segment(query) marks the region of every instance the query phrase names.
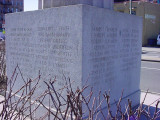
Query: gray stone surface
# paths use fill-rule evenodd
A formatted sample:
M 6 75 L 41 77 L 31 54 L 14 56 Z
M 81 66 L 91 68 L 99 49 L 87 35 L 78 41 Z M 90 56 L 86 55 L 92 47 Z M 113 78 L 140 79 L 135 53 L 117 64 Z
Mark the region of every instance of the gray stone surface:
M 43 8 L 49 8 L 54 7 L 65 6 L 79 4 L 84 4 L 98 7 L 102 8 L 113 9 L 113 5 L 114 1 L 112 0 L 44 0 L 44 2 L 42 5 L 42 0 L 39 0 L 39 9 L 42 9 L 41 5 L 42 6 L 43 4 Z
M 42 0 L 38 0 L 38 9 L 42 9 L 43 3 L 42 5 Z
M 56 76 L 57 81 L 56 86 L 57 89 L 62 88 L 65 84 L 64 76 L 69 77 L 73 83 L 72 82 L 73 89 L 80 88 L 85 85 L 93 86 L 94 96 L 98 96 L 99 91 L 111 90 L 111 103 L 114 103 L 114 99 L 118 100 L 121 95 L 122 90 L 124 89 L 124 100 L 132 97 L 133 105 L 139 104 L 140 94 L 139 96 L 140 73 L 142 26 L 142 19 L 132 15 L 124 14 L 108 10 L 86 5 L 73 5 L 66 7 L 59 7 L 31 12 L 25 12 L 6 15 L 6 44 L 7 66 L 7 74 L 10 79 L 17 64 L 18 64 L 25 79 L 28 78 L 37 78 L 40 69 L 42 77 L 46 81 Z M 23 80 L 17 77 L 18 81 L 15 85 L 16 85 L 12 92 L 16 91 L 23 82 Z M 44 84 L 41 80 L 41 89 L 39 89 L 38 94 L 44 93 Z M 84 95 L 87 95 L 89 91 L 85 91 Z

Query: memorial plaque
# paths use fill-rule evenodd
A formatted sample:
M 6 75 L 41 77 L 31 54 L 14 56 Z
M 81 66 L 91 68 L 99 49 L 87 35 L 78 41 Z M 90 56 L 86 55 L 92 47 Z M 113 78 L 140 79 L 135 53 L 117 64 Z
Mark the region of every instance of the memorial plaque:
M 56 89 L 62 88 L 65 84 L 64 76 L 66 77 L 70 77 L 71 81 L 75 81 L 72 84 L 74 91 L 77 87 L 81 88 L 86 84 L 86 80 L 88 85 L 93 88 L 94 95 L 97 96 L 100 91 L 110 90 L 111 94 L 111 104 L 120 97 L 122 90 L 124 89 L 124 100 L 130 98 L 132 99 L 134 105 L 140 104 L 139 103 L 140 94 L 139 96 L 140 73 L 141 55 L 142 21 L 140 17 L 121 13 L 86 5 L 74 5 L 66 7 L 59 7 L 43 10 L 10 14 L 6 15 L 6 44 L 7 66 L 7 74 L 10 79 L 17 64 L 18 64 L 25 79 L 30 78 L 35 79 L 38 75 L 39 71 L 46 81 L 56 76 Z M 18 77 L 18 81 L 15 85 L 13 92 L 17 90 L 22 83 L 23 85 L 23 80 Z M 41 80 L 41 88 L 36 94 L 41 94 L 44 90 L 44 82 Z M 85 95 L 89 94 L 87 90 L 84 94 Z M 101 106 L 105 108 L 107 106 Z

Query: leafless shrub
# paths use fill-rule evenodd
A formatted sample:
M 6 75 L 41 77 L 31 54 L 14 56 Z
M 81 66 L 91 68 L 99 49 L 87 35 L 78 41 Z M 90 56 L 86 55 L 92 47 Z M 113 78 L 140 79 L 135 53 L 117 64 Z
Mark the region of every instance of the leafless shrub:
M 6 67 L 5 52 L 5 41 L 0 41 L 0 94 L 6 90 L 6 83 L 7 79 L 6 72 Z
M 133 109 L 132 105 L 132 101 L 128 99 L 128 104 L 125 110 L 126 111 L 122 111 L 122 108 L 125 106 L 121 106 L 121 104 L 123 97 L 123 90 L 121 96 L 118 101 L 119 102 L 116 102 L 115 101 L 117 110 L 116 111 L 112 111 L 111 109 L 110 96 L 111 96 L 109 91 L 104 93 L 103 96 L 102 100 L 100 99 L 101 93 L 100 91 L 99 94 L 97 97 L 95 97 L 93 95 L 92 87 L 88 96 L 84 96 L 83 93 L 84 91 L 89 89 L 89 87 L 87 86 L 83 87 L 81 91 L 78 87 L 76 91 L 73 91 L 70 80 L 69 78 L 68 81 L 69 84 L 66 86 L 65 87 L 67 91 L 67 99 L 63 98 L 61 94 L 55 90 L 54 83 L 56 81 L 47 83 L 45 84 L 48 86 L 49 94 L 51 98 L 51 100 L 50 102 L 54 104 L 54 108 L 56 108 L 56 113 L 50 112 L 51 111 L 48 107 L 47 109 L 43 103 L 41 103 L 48 111 L 48 113 L 50 113 L 57 119 L 62 119 L 66 120 L 70 119 L 79 120 L 83 119 L 90 120 L 97 120 L 101 119 L 98 117 L 100 114 L 101 118 L 102 119 L 107 120 L 140 120 L 142 117 L 142 115 L 149 120 L 156 120 L 160 119 L 160 111 L 158 111 L 158 107 L 159 101 L 154 101 L 158 103 L 157 104 L 155 110 L 154 115 L 151 117 L 150 111 L 146 111 L 149 110 L 150 106 L 144 107 L 143 106 L 145 100 L 147 95 L 147 93 L 142 103 L 136 108 L 138 109 Z M 105 101 L 107 108 L 107 113 L 104 113 L 101 106 Z M 88 116 L 83 118 L 83 114 L 86 112 L 89 114 Z M 86 106 L 86 110 L 82 110 L 82 104 Z M 60 98 L 64 99 L 65 103 L 63 104 L 61 102 Z M 61 107 L 64 105 L 67 106 L 62 111 Z M 92 103 L 91 104 L 91 105 L 88 104 Z
M 124 106 L 120 106 L 123 98 L 123 90 L 121 96 L 117 102 L 115 100 L 115 104 L 117 109 L 118 110 L 112 111 L 112 106 L 110 102 L 110 95 L 111 97 L 110 91 L 103 93 L 100 91 L 97 97 L 94 96 L 93 88 L 90 88 L 90 86 L 84 86 L 82 89 L 78 88 L 75 90 L 73 89 L 71 80 L 69 78 L 65 78 L 66 83 L 63 88 L 57 90 L 55 86 L 56 78 L 47 82 L 44 82 L 46 89 L 39 96 L 35 97 L 36 91 L 39 87 L 40 81 L 43 81 L 43 79 L 41 75 L 34 79 L 29 79 L 25 80 L 20 69 L 18 65 L 17 65 L 11 78 L 12 79 L 8 79 L 7 85 L 8 87 L 5 95 L 5 99 L 0 102 L 0 105 L 4 105 L 0 115 L 1 120 L 24 120 L 29 119 L 33 120 L 35 119 L 42 120 L 46 119 L 50 120 L 54 119 L 55 120 L 83 120 L 81 119 L 90 120 L 97 120 L 101 119 L 108 120 L 140 120 L 143 114 L 148 120 L 156 120 L 160 119 L 160 112 L 158 109 L 159 101 L 154 101 L 154 103 L 157 102 L 156 108 L 154 113 L 155 114 L 151 115 L 149 110 L 150 106 L 144 107 L 143 106 L 145 100 L 147 95 L 147 93 L 142 103 L 135 109 L 132 108 L 132 102 L 130 99 L 126 105 L 126 109 L 123 111 Z M 15 85 L 19 75 L 24 82 L 24 84 L 18 90 L 13 92 L 13 88 Z M 35 116 L 39 109 L 44 109 L 46 113 L 42 116 Z M 108 110 L 104 112 L 102 108 L 102 104 L 104 107 L 104 103 Z M 90 93 L 85 97 L 83 93 L 87 90 Z M 49 103 L 44 102 L 45 99 L 47 99 Z M 65 97 L 63 93 L 65 93 Z M 86 113 L 88 114 L 86 117 Z
M 5 55 L 5 45 L 4 41 L 1 41 L 0 44 L 0 76 L 5 76 L 6 74 L 6 68 Z M 2 80 L 2 79 L 1 78 L 1 80 Z
M 2 120 L 11 119 L 24 119 L 28 117 L 32 118 L 32 115 L 36 108 L 33 110 L 32 111 L 32 106 L 36 101 L 31 102 L 31 97 L 33 96 L 34 92 L 37 88 L 38 82 L 39 84 L 40 76 L 37 78 L 33 80 L 30 80 L 32 79 L 27 80 L 23 86 L 21 86 L 19 90 L 13 93 L 12 92 L 14 86 L 17 79 L 16 79 L 18 75 L 16 72 L 16 70 L 20 70 L 18 66 L 17 66 L 14 71 L 12 78 L 9 80 L 8 81 L 8 88 L 6 92 L 4 101 L 1 102 L 2 105 L 3 103 L 3 108 L 1 113 L 0 116 Z M 31 87 L 31 85 L 35 80 L 36 82 L 36 84 L 35 85 Z M 29 114 L 25 114 L 25 115 L 23 114 L 27 112 L 25 111 L 29 111 Z

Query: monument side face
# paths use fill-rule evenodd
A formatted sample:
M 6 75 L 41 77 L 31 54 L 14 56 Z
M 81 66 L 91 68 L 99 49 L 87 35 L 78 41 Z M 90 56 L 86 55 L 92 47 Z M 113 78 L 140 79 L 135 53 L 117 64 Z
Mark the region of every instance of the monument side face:
M 142 28 L 142 19 L 139 17 L 127 14 L 123 14 L 105 9 L 96 8 L 84 5 L 83 10 L 83 50 L 83 75 L 83 79 L 84 85 L 87 78 L 89 85 L 93 86 L 95 96 L 99 96 L 99 91 L 102 91 L 103 94 L 105 90 L 111 90 L 111 104 L 118 100 L 124 88 L 124 92 L 123 97 L 131 98 L 133 101 L 133 105 L 139 104 L 140 95 L 139 94 L 140 77 L 141 55 Z
M 57 80 L 56 85 L 56 89 L 62 88 L 66 84 L 64 77 L 69 78 L 73 81 L 73 87 L 81 86 L 81 80 L 82 76 L 81 71 L 81 59 L 82 55 L 81 55 L 82 29 L 81 6 L 74 6 L 72 7 L 65 7 L 42 10 L 31 12 L 25 12 L 6 15 L 6 40 L 7 68 L 7 72 L 8 78 L 12 78 L 11 77 L 16 66 L 18 65 L 23 75 L 24 79 L 29 78 L 33 79 L 38 77 L 39 72 L 43 76 L 44 80 L 48 81 L 50 77 L 52 79 L 56 78 Z M 13 92 L 19 89 L 24 82 L 20 76 L 15 85 Z M 45 86 L 43 81 L 41 84 L 43 86 L 42 89 L 39 89 L 39 93 L 43 93 Z

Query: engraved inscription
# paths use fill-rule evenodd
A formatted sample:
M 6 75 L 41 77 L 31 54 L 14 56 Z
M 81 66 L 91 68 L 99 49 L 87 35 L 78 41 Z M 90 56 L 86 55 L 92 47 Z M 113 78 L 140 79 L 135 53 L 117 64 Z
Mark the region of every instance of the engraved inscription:
M 101 83 L 102 81 L 99 81 L 99 79 L 103 80 L 105 82 L 106 82 L 110 79 L 114 79 L 115 75 L 114 74 L 114 64 L 117 56 L 117 52 L 115 44 L 116 44 L 118 40 L 117 41 L 117 37 L 118 31 L 117 33 L 117 28 L 106 26 L 103 27 L 99 26 L 94 26 L 93 24 L 91 32 L 91 38 L 92 52 L 91 50 L 90 55 L 91 59 L 88 61 L 92 63 L 92 68 L 91 75 L 93 83 L 93 85 L 97 85 Z
M 137 29 L 133 29 L 125 28 L 119 29 L 115 27 L 109 26 L 100 26 L 92 25 L 91 34 L 91 50 L 89 54 L 90 57 L 89 62 L 91 63 L 92 69 L 90 73 L 92 81 L 92 85 L 95 86 L 103 82 L 111 84 L 112 81 L 116 80 L 118 75 L 118 71 L 121 71 L 121 73 L 124 73 L 128 71 L 132 72 L 133 70 L 138 68 L 138 62 L 140 55 L 138 43 L 139 37 L 139 32 Z M 102 79 L 101 80 L 101 81 L 98 80 Z
M 68 76 L 70 76 L 70 71 L 68 71 L 68 68 L 70 64 L 74 63 L 73 51 L 74 47 L 73 44 L 69 44 L 69 39 L 71 39 L 71 27 L 69 26 L 59 26 L 55 27 L 51 26 L 45 27 L 40 27 L 32 29 L 33 28 L 15 28 L 9 29 L 10 32 L 9 37 L 10 35 L 10 40 L 9 49 L 11 49 L 10 56 L 10 63 L 12 68 L 14 68 L 17 64 L 21 67 L 22 73 L 24 73 L 25 78 L 26 77 L 32 77 L 35 73 L 36 71 L 40 70 L 42 75 L 45 76 L 49 75 L 52 72 L 51 77 L 55 77 L 56 75 L 56 78 L 62 80 L 57 83 L 61 86 L 64 86 L 64 81 L 63 83 L 62 79 L 63 75 Z M 38 41 L 34 41 L 35 36 Z

